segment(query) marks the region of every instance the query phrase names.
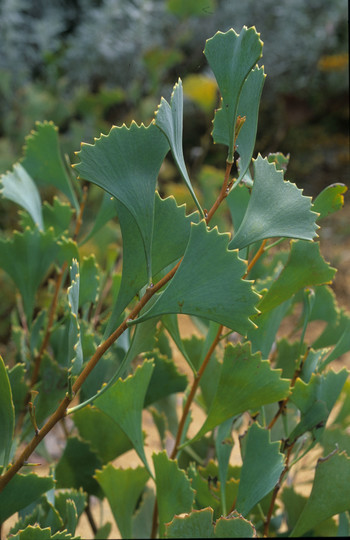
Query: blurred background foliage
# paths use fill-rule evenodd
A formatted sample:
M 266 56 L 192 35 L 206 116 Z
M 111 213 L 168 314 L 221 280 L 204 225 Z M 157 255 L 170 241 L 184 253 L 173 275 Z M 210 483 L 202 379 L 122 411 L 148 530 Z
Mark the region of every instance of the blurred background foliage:
M 112 124 L 128 123 L 133 119 L 147 123 L 152 117 L 162 95 L 168 99 L 173 85 L 179 76 L 183 79 L 185 95 L 184 147 L 188 166 L 193 179 L 203 185 L 203 198 L 208 191 L 207 180 L 213 170 L 205 167 L 223 167 L 225 153 L 212 148 L 210 135 L 213 112 L 218 103 L 216 85 L 202 53 L 206 40 L 219 30 L 225 31 L 232 27 L 239 33 L 243 25 L 256 26 L 264 43 L 263 62 L 267 78 L 263 92 L 256 151 L 264 154 L 277 151 L 291 154 L 288 176 L 312 196 L 329 183 L 344 180 L 343 175 L 349 173 L 348 132 L 348 9 L 346 0 L 262 0 L 21 0 L 2 0 L 0 6 L 0 172 L 6 172 L 19 157 L 25 137 L 35 125 L 35 121 L 51 120 L 59 127 L 63 151 L 74 161 L 74 151 L 78 150 L 81 141 L 91 142 L 100 132 L 107 133 Z M 169 183 L 178 179 L 170 158 L 163 169 L 161 182 L 166 194 L 169 190 Z M 180 184 L 177 188 L 179 199 L 187 199 Z

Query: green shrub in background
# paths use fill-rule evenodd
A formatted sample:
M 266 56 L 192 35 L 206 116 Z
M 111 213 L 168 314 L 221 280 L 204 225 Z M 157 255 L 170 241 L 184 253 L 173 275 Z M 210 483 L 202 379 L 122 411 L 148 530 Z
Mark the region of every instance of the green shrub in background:
M 116 126 L 90 144 L 83 143 L 73 172 L 61 158 L 56 127 L 51 122 L 39 123 L 27 139 L 23 157 L 2 179 L 2 198 L 20 205 L 19 230 L 5 232 L 0 239 L 0 264 L 6 286 L 15 285 L 17 302 L 11 313 L 11 336 L 0 364 L 0 522 L 19 514 L 10 531 L 11 539 L 74 538 L 80 517 L 85 510 L 95 538 L 108 537 L 111 523 L 97 523 L 91 512 L 91 498 L 107 499 L 122 537 L 181 537 L 324 536 L 349 534 L 350 485 L 349 390 L 347 369 L 333 370 L 332 363 L 350 349 L 350 315 L 338 306 L 330 285 L 336 271 L 323 259 L 316 237 L 322 219 L 343 206 L 344 184 L 332 184 L 313 200 L 284 177 L 289 158 L 280 153 L 253 158 L 260 98 L 265 78 L 264 68 L 258 66 L 263 45 L 254 27 L 243 27 L 239 35 L 234 31 L 219 32 L 206 42 L 204 53 L 222 96 L 213 121 L 212 140 L 226 149 L 221 185 L 210 203 L 203 204 L 190 179 L 183 154 L 183 85 L 179 78 L 168 102 L 163 97 L 151 123 Z M 160 197 L 156 178 L 169 151 L 196 207 L 191 214 L 172 197 Z M 148 457 L 142 411 L 147 410 L 159 435 L 159 447 Z M 61 455 L 53 454 L 46 440 L 60 423 L 67 439 Z M 139 455 L 139 467 L 120 468 L 112 462 L 132 448 Z M 90 207 L 91 183 L 104 192 L 100 210 L 94 216 Z M 198 330 L 188 339 L 182 338 L 178 320 L 185 314 Z M 310 497 L 300 494 L 300 482 L 310 467 L 313 474 Z M 35 474 L 35 455 L 43 457 L 51 467 L 48 477 Z M 280 326 L 292 313 L 299 313 L 292 332 L 280 338 Z M 312 342 L 306 337 L 309 323 L 323 321 L 324 331 Z M 190 375 L 182 374 L 173 358 L 175 347 L 187 365 Z M 221 215 L 220 232 L 213 224 L 221 207 L 230 215 L 229 225 Z M 229 460 L 235 444 L 239 444 L 240 462 L 235 466 Z M 193 426 L 194 404 L 201 410 L 203 420 Z M 92 241 L 99 247 L 98 259 L 91 251 Z M 210 184 L 210 169 L 206 168 L 206 183 Z

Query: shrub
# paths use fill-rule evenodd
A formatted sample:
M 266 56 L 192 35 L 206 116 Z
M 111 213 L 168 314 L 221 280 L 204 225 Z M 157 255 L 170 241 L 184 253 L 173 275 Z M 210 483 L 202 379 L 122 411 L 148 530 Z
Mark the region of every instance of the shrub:
M 0 517 L 2 523 L 18 511 L 18 520 L 9 531 L 13 538 L 75 538 L 77 523 L 85 509 L 96 537 L 108 537 L 111 524 L 101 523 L 99 531 L 91 514 L 90 498 L 107 499 L 122 537 L 250 537 L 256 535 L 325 535 L 348 532 L 350 471 L 348 422 L 349 398 L 346 368 L 335 373 L 330 364 L 349 349 L 350 315 L 338 307 L 330 286 L 336 270 L 322 258 L 316 237 L 321 219 L 342 207 L 346 186 L 337 183 L 323 190 L 314 201 L 284 177 L 289 158 L 279 153 L 253 158 L 260 97 L 265 79 L 264 68 L 257 65 L 262 55 L 262 43 L 254 27 L 243 27 L 239 35 L 233 30 L 219 32 L 206 42 L 204 54 L 216 78 L 222 102 L 215 114 L 212 133 L 214 142 L 227 148 L 227 157 L 217 198 L 204 207 L 189 178 L 182 150 L 183 89 L 181 79 L 175 84 L 170 102 L 162 99 L 151 124 L 114 127 L 91 144 L 83 144 L 72 173 L 59 153 L 57 129 L 51 122 L 39 123 L 27 139 L 23 157 L 2 179 L 2 196 L 20 206 L 19 229 L 0 238 L 0 264 L 7 289 L 10 277 L 16 289 L 16 304 L 11 314 L 11 338 L 0 368 L 0 416 L 1 436 Z M 162 199 L 155 186 L 165 155 L 170 151 L 196 208 L 191 214 L 171 196 Z M 149 457 L 146 452 L 147 434 L 143 430 L 145 409 L 151 415 L 161 443 Z M 61 423 L 66 436 L 63 452 L 57 456 L 47 445 L 48 436 Z M 309 467 L 309 459 L 315 474 L 309 498 L 299 492 L 300 477 Z M 132 448 L 139 457 L 139 467 L 121 468 L 113 462 Z M 40 455 L 51 464 L 50 474 L 42 477 L 31 471 Z M 223 233 L 214 225 L 218 208 L 226 208 L 230 218 Z M 198 330 L 189 338 L 182 337 L 179 324 L 185 315 Z M 280 323 L 298 312 L 293 332 L 281 338 Z M 309 343 L 306 329 L 314 321 L 323 321 L 325 329 Z M 91 183 L 105 192 L 98 212 L 88 205 L 96 193 Z M 174 349 L 187 365 L 188 374 L 180 373 Z M 239 440 L 240 463 L 230 461 L 232 450 Z M 204 420 L 191 424 L 194 408 L 200 409 Z M 336 416 L 328 420 L 336 405 Z

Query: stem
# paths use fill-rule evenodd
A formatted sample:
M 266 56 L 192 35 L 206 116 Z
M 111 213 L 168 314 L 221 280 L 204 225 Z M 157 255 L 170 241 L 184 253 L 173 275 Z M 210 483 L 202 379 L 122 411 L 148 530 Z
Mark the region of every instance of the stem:
M 285 410 L 287 404 L 289 400 L 289 396 L 279 403 L 279 408 L 277 412 L 270 422 L 266 429 L 270 430 L 272 428 L 279 417 Z M 294 387 L 296 380 L 299 376 L 302 370 L 302 368 L 305 362 L 309 352 L 310 348 L 311 347 L 308 347 L 298 367 L 295 371 L 292 379 L 291 382 L 290 388 L 292 389 Z
M 223 328 L 221 324 L 216 335 L 206 355 L 202 364 L 195 377 L 189 394 L 187 398 L 179 425 L 176 438 L 174 447 L 170 457 L 170 459 L 175 459 L 176 457 L 181 440 L 184 427 L 189 410 L 194 398 L 197 389 L 201 379 L 212 355 L 216 347 L 220 340 L 221 335 Z
M 229 178 L 233 163 L 226 162 L 226 168 L 224 180 L 222 187 L 218 196 L 215 202 L 210 210 L 206 216 L 206 222 L 208 225 L 213 216 L 216 211 L 222 202 L 227 196 L 229 192 L 231 184 L 229 181 Z
M 90 501 L 89 499 L 87 505 L 85 509 L 85 513 L 86 515 L 92 530 L 93 534 L 95 535 L 98 529 L 93 516 L 90 505 Z
M 278 482 L 274 489 L 268 512 L 266 518 L 264 525 L 264 530 L 263 534 L 264 538 L 269 537 L 269 528 L 271 520 L 276 499 L 282 483 L 283 478 L 289 470 L 289 461 L 292 449 L 293 449 L 294 443 L 288 448 L 286 459 L 286 463 L 284 468 L 281 474 Z
M 253 267 L 265 251 L 265 246 L 267 242 L 267 239 L 264 239 L 256 254 L 255 255 L 248 265 L 247 268 L 247 270 L 244 276 L 243 276 L 245 279 Z
M 86 366 L 75 381 L 72 388 L 73 392 L 71 397 L 67 394 L 56 410 L 34 437 L 9 469 L 0 478 L 0 493 L 11 479 L 21 468 L 38 445 L 49 432 L 66 414 L 67 408 L 87 378 L 102 356 L 127 328 L 129 320 L 135 319 L 144 306 L 156 292 L 162 288 L 175 274 L 181 262 L 180 260 L 175 267 L 155 285 L 147 289 L 145 294 L 130 313 L 129 315 L 113 333 L 98 347 Z
M 30 392 L 37 382 L 39 375 L 42 359 L 50 340 L 53 325 L 58 301 L 59 292 L 61 288 L 63 277 L 68 266 L 67 262 L 64 262 L 56 279 L 55 288 L 50 307 L 46 331 L 39 350 L 34 360 L 34 367 L 29 385 L 29 388 L 24 403 L 24 408 L 18 421 L 16 429 L 17 434 L 22 429 L 23 423 L 30 397 Z M 82 215 L 84 210 L 87 197 L 87 188 L 84 186 L 82 201 L 77 219 L 73 237 L 74 241 L 77 238 L 82 224 Z
M 192 403 L 200 381 L 212 355 L 216 347 L 219 342 L 223 327 L 221 324 L 216 335 L 195 377 L 189 394 L 186 401 L 178 428 L 174 447 L 170 456 L 170 459 L 175 459 L 177 454 L 179 445 L 180 445 L 184 427 L 190 407 Z M 158 524 L 158 514 L 157 499 L 154 506 L 151 538 L 155 538 Z

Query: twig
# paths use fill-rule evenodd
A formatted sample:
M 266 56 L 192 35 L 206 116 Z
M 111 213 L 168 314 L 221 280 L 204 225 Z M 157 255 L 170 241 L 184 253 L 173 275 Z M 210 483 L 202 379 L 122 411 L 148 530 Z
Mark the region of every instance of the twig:
M 285 466 L 281 474 L 278 482 L 274 489 L 270 503 L 269 509 L 266 518 L 264 525 L 264 529 L 263 534 L 265 538 L 269 536 L 269 528 L 271 520 L 276 499 L 282 483 L 282 480 L 289 470 L 289 461 L 292 450 L 295 443 L 293 443 L 288 449 L 286 459 Z

